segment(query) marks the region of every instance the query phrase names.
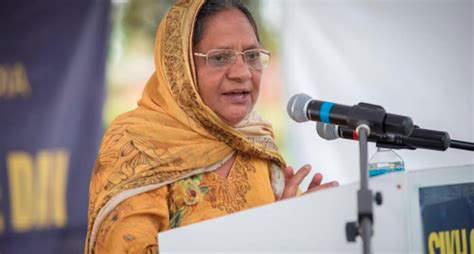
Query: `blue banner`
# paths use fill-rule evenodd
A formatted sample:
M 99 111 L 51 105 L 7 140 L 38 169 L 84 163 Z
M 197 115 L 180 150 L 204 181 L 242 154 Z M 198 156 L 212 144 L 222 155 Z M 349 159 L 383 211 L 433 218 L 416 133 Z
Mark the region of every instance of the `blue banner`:
M 89 180 L 102 132 L 102 112 L 105 88 L 105 68 L 110 4 L 109 0 L 53 0 L 31 1 L 4 0 L 0 2 L 0 253 L 83 253 L 86 230 Z
M 421 188 L 419 189 L 424 240 L 425 253 L 434 254 L 464 253 L 467 254 L 474 253 L 474 183 L 459 184 Z

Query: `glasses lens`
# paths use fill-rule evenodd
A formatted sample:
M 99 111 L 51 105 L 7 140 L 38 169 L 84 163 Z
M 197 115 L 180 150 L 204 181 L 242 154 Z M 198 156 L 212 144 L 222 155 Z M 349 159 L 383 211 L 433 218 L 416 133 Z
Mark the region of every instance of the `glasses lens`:
M 251 49 L 253 50 L 248 50 L 244 52 L 245 61 L 251 68 L 259 70 L 264 69 L 262 68 L 267 67 L 270 59 L 270 54 L 260 49 Z
M 268 66 L 270 59 L 270 54 L 268 51 L 260 49 L 253 49 L 247 50 L 242 53 L 238 53 L 238 52 L 234 50 L 222 49 L 212 50 L 207 53 L 207 63 L 210 67 L 221 68 L 229 67 L 235 62 L 237 55 L 243 54 L 244 61 L 248 66 L 248 67 L 256 70 L 260 70 Z
M 236 55 L 234 51 L 230 50 L 213 50 L 215 51 L 210 51 L 208 54 L 208 64 L 213 67 L 223 67 L 228 65 L 232 63 L 235 58 Z

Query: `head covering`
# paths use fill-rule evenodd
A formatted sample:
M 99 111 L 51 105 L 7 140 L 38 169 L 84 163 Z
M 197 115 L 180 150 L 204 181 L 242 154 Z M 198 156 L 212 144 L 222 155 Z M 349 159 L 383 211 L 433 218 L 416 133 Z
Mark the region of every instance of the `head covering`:
M 205 0 L 178 0 L 162 19 L 157 32 L 155 50 L 155 71 L 147 83 L 137 109 L 119 116 L 111 125 L 105 134 L 93 171 L 90 188 L 90 195 L 88 232 L 86 242 L 86 252 L 91 252 L 99 227 L 106 216 L 121 202 L 128 198 L 197 174 L 217 169 L 237 151 L 250 155 L 255 158 L 262 158 L 268 160 L 271 167 L 272 187 L 275 195 L 281 195 L 284 185 L 284 176 L 281 168 L 285 167 L 285 163 L 276 146 L 271 125 L 263 121 L 253 112 L 236 126 L 230 126 L 222 121 L 201 99 L 197 90 L 196 73 L 192 53 L 192 37 L 195 20 L 200 8 L 204 4 Z

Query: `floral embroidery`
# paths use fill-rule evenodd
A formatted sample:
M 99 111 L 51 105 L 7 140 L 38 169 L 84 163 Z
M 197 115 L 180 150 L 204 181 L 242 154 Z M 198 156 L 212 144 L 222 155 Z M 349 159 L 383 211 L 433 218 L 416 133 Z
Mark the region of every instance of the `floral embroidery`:
M 250 155 L 239 154 L 236 159 L 235 164 L 229 174 L 229 177 L 225 180 L 215 174 L 209 174 L 205 183 L 208 187 L 209 191 L 208 195 L 205 196 L 205 200 L 211 203 L 212 208 L 229 213 L 237 212 L 243 209 L 247 206 L 247 193 L 251 190 L 251 186 L 249 182 L 249 174 L 256 173 L 256 169 L 250 162 Z
M 204 202 L 208 202 L 211 208 L 221 211 L 217 214 L 227 214 L 242 210 L 248 206 L 248 202 L 247 195 L 251 189 L 249 181 L 249 176 L 256 173 L 256 169 L 250 162 L 251 156 L 239 153 L 227 179 L 225 179 L 213 172 L 205 173 L 181 180 L 171 184 L 168 199 L 168 203 L 170 218 L 170 228 L 175 228 L 181 226 L 185 218 L 191 215 L 199 205 Z
M 208 186 L 200 186 L 204 174 L 199 174 L 185 179 L 178 181 L 171 185 L 170 195 L 168 201 L 169 208 L 170 214 L 170 228 L 179 227 L 182 223 L 183 217 L 193 211 L 197 204 L 198 204 L 204 200 L 204 195 L 208 193 Z

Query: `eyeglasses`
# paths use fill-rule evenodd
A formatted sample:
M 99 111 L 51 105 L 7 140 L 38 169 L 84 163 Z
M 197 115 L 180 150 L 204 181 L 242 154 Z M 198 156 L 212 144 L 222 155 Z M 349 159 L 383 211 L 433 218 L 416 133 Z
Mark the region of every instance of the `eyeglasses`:
M 256 70 L 261 70 L 268 66 L 272 54 L 268 51 L 263 49 L 251 49 L 240 52 L 236 50 L 228 49 L 215 49 L 207 52 L 207 54 L 199 53 L 194 53 L 195 56 L 204 57 L 206 58 L 206 64 L 213 68 L 227 68 L 233 65 L 237 59 L 237 55 L 243 55 L 243 59 L 249 68 Z

